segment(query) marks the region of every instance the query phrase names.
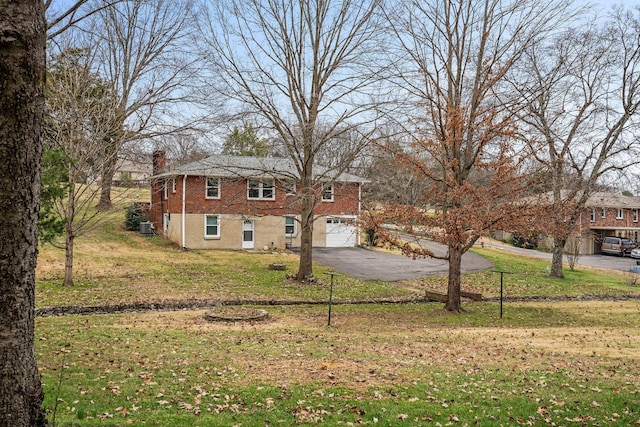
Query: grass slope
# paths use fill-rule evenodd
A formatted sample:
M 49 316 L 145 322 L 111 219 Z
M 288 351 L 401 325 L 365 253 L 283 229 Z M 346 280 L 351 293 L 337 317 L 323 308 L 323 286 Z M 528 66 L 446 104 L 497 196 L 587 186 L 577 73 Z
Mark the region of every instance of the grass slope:
M 202 311 L 188 311 L 37 319 L 37 350 L 50 418 L 59 392 L 56 423 L 63 426 L 119 425 L 244 426 L 283 425 L 484 425 L 631 425 L 640 422 L 640 333 L 637 327 L 640 316 L 640 302 L 549 303 L 509 304 L 503 319 L 499 319 L 497 303 L 468 303 L 468 313 L 459 317 L 443 314 L 440 304 L 370 305 L 334 306 L 331 328 L 326 326 L 326 306 L 269 307 L 270 321 L 252 324 L 224 324 L 205 322 Z
M 257 323 L 212 323 L 204 320 L 204 310 L 36 318 L 36 350 L 45 391 L 45 404 L 52 426 L 80 426 L 175 425 L 186 426 L 347 425 L 421 426 L 470 425 L 490 426 L 535 425 L 640 425 L 640 300 L 623 301 L 506 303 L 500 320 L 498 303 L 465 303 L 465 315 L 446 315 L 440 303 L 345 305 L 333 306 L 332 327 L 327 327 L 326 305 L 269 306 L 270 320 Z M 116 220 L 77 240 L 76 287 L 62 288 L 63 259 L 60 251 L 42 247 L 37 274 L 37 306 L 114 304 L 187 299 L 267 299 L 327 301 L 328 285 L 300 285 L 286 280 L 284 272 L 267 270 L 268 263 L 283 262 L 294 272 L 298 258 L 288 253 L 251 253 L 236 251 L 181 251 L 161 238 L 124 232 Z M 546 278 L 545 261 L 521 258 L 494 249 L 477 249 L 499 268 L 515 272 L 504 280 L 507 295 L 620 295 L 637 293 L 626 275 L 585 269 L 558 280 Z M 403 297 L 442 286 L 447 277 L 432 277 L 400 283 L 367 282 L 341 276 L 333 296 L 339 300 Z M 464 287 L 491 296 L 499 294 L 499 280 L 495 273 L 483 272 L 464 275 Z M 314 271 L 321 277 L 326 268 L 317 264 Z

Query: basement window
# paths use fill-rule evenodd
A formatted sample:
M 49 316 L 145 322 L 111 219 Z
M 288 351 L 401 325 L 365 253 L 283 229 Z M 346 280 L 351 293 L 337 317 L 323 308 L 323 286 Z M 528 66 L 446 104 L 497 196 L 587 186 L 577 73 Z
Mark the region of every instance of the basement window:
M 293 217 L 285 217 L 285 233 L 287 236 L 291 236 L 295 234 L 295 218 Z
M 220 238 L 220 219 L 219 215 L 205 215 L 205 238 Z

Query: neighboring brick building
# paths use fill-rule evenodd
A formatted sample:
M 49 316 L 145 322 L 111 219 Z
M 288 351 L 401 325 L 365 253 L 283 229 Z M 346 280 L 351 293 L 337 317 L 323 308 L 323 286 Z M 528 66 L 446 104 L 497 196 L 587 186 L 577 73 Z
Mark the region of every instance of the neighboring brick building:
M 299 246 L 299 198 L 300 184 L 294 163 L 287 159 L 215 155 L 174 169 L 166 170 L 164 152 L 159 151 L 154 154 L 154 174 L 151 178 L 151 202 L 150 219 L 158 233 L 162 234 L 183 247 L 192 249 L 225 248 L 229 249 L 280 248 Z M 352 246 L 359 244 L 359 234 L 356 222 L 360 213 L 360 188 L 365 179 L 349 174 L 342 174 L 336 179 L 324 168 L 315 165 L 314 169 L 324 184 L 316 189 L 317 204 L 315 212 L 313 245 L 321 247 Z
M 584 236 L 584 244 L 582 253 L 587 254 L 601 253 L 601 244 L 604 237 L 609 236 L 615 236 L 629 238 L 638 244 L 640 229 L 639 215 L 640 211 L 640 197 L 628 196 L 603 192 L 596 192 L 588 199 L 585 210 L 581 214 L 580 223 L 578 224 L 579 230 Z
M 628 196 L 606 192 L 596 192 L 588 198 L 585 208 L 581 213 L 576 226 L 575 234 L 581 237 L 580 248 L 580 254 L 600 254 L 603 237 L 612 236 L 624 237 L 634 240 L 638 245 L 640 236 L 640 197 Z M 550 239 L 544 239 L 540 242 L 541 246 L 553 247 Z

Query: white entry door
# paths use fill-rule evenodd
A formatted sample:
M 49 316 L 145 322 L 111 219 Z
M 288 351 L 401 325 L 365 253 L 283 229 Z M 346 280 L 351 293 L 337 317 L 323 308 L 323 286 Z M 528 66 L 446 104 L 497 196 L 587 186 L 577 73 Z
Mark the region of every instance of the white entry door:
M 243 220 L 242 233 L 242 249 L 254 249 L 254 220 Z

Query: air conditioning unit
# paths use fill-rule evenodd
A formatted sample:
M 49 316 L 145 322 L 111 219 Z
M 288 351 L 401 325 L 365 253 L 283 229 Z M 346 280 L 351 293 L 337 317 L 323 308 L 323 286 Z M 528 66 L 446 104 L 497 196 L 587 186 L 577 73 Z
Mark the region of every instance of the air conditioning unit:
M 145 222 L 140 222 L 140 234 L 146 235 L 150 235 L 154 234 L 154 226 L 152 222 L 147 221 Z

